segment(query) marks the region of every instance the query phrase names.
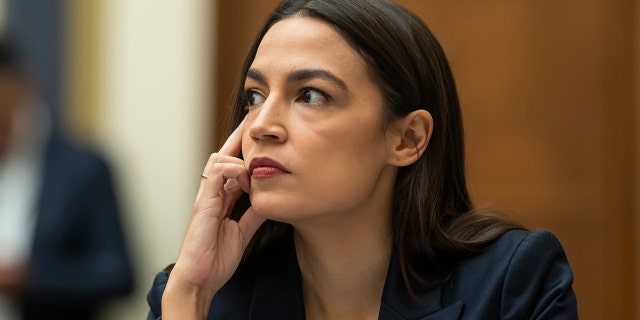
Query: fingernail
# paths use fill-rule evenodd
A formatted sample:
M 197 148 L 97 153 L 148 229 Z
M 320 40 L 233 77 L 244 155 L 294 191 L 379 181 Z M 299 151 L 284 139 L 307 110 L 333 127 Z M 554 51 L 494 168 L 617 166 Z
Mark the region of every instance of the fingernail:
M 225 191 L 230 191 L 237 187 L 238 183 L 237 180 L 233 179 L 229 179 L 224 185 L 223 187 Z

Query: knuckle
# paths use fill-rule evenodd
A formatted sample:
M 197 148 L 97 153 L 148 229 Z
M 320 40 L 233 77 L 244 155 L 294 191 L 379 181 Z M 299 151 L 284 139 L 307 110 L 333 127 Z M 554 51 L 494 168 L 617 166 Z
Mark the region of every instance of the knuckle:
M 216 162 L 212 164 L 212 171 L 217 172 L 222 170 L 226 167 L 226 163 L 220 162 Z
M 230 157 L 230 156 L 218 153 L 214 153 L 210 155 L 209 162 L 213 164 L 220 163 L 228 163 L 233 162 L 233 157 Z
M 209 159 L 210 161 L 214 163 L 221 162 L 224 158 L 224 156 L 218 153 L 212 153 Z

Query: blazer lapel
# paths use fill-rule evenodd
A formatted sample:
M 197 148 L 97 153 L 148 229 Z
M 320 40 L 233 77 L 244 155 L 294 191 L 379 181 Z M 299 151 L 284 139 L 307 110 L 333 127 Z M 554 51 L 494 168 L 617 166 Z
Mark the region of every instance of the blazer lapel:
M 446 307 L 442 307 L 441 287 L 423 290 L 422 291 L 416 290 L 417 299 L 408 293 L 401 273 L 397 257 L 394 253 L 392 256 L 383 292 L 379 318 L 381 320 L 452 320 L 459 319 L 464 307 L 463 301 L 458 301 Z

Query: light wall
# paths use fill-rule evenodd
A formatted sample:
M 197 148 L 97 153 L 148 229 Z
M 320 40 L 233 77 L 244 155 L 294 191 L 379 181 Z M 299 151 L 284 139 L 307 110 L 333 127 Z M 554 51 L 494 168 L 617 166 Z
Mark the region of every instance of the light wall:
M 104 319 L 144 319 L 148 309 L 145 297 L 155 274 L 176 258 L 191 210 L 201 173 L 209 152 L 212 114 L 208 101 L 213 87 L 209 81 L 210 41 L 212 37 L 213 2 L 206 0 L 177 0 L 165 1 L 143 0 L 106 0 L 91 2 L 72 1 L 69 10 L 70 19 L 69 86 L 68 98 L 70 104 L 66 118 L 72 131 L 81 138 L 99 146 L 108 157 L 115 170 L 132 254 L 136 269 L 136 290 L 132 298 L 112 304 L 104 315 Z

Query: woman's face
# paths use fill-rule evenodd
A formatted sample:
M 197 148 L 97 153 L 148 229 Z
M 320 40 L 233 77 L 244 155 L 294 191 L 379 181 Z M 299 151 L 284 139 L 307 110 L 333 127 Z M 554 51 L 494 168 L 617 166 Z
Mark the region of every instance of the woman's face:
M 274 220 L 291 223 L 305 219 L 373 211 L 388 210 L 395 171 L 395 167 L 387 164 L 390 156 L 386 133 L 381 130 L 382 100 L 381 91 L 370 79 L 365 62 L 329 24 L 321 20 L 307 17 L 291 17 L 276 23 L 264 36 L 245 80 L 245 92 L 248 103 L 248 114 L 243 128 L 242 150 L 247 168 L 252 176 L 250 194 L 252 206 L 259 214 Z

